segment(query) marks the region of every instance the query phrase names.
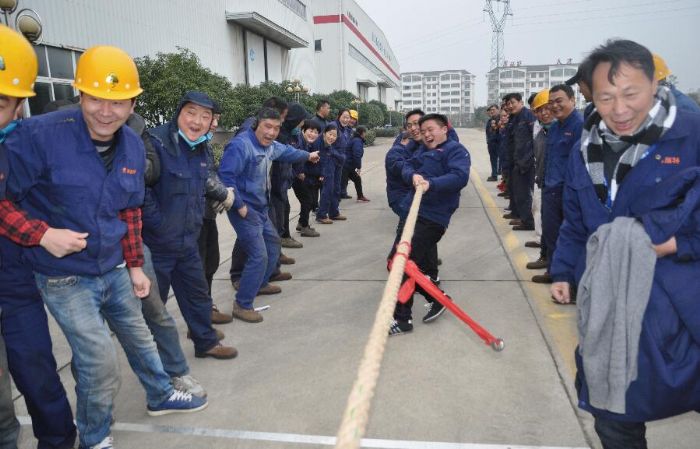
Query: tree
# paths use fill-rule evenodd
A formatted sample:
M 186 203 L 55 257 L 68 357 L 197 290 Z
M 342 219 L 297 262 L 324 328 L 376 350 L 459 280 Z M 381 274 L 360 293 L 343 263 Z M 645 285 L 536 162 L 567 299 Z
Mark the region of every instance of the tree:
M 369 103 L 360 103 L 357 108 L 359 116 L 358 124 L 373 128 L 378 127 L 383 125 L 384 121 L 384 116 L 380 107 L 375 104 Z
M 219 104 L 223 112 L 221 123 L 222 128 L 230 127 L 234 123 L 241 106 L 237 102 L 237 97 L 232 94 L 232 84 L 227 78 L 214 73 L 209 69 L 202 66 L 197 56 L 188 49 L 178 47 L 178 53 L 157 53 L 155 58 L 148 56 L 142 57 L 135 60 L 139 73 L 141 86 L 145 92 L 137 98 L 136 109 L 144 118 L 150 127 L 164 123 L 172 118 L 181 97 L 189 90 L 198 90 L 206 93 Z
M 472 127 L 484 127 L 489 118 L 487 112 L 487 106 L 480 106 L 475 108 L 471 124 Z

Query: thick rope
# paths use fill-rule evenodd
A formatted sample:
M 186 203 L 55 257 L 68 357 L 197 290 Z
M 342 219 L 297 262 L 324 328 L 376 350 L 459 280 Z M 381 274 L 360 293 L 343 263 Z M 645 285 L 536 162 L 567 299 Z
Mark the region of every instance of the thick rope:
M 336 449 L 355 449 L 360 447 L 361 439 L 365 433 L 372 399 L 376 386 L 396 302 L 404 272 L 404 268 L 410 252 L 412 239 L 423 192 L 422 188 L 417 187 L 402 233 L 379 306 L 369 337 L 354 385 L 348 399 L 342 422 L 337 434 Z

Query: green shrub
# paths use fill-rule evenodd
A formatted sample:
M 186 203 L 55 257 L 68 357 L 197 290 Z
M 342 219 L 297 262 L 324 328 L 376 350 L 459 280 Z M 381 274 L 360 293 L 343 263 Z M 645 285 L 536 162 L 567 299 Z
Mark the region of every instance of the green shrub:
M 392 127 L 390 128 L 378 128 L 375 130 L 377 138 L 378 137 L 395 137 L 401 132 L 401 128 L 397 127 Z
M 376 134 L 375 130 L 367 130 L 366 134 L 365 135 L 365 146 L 371 146 L 373 145 L 377 135 Z

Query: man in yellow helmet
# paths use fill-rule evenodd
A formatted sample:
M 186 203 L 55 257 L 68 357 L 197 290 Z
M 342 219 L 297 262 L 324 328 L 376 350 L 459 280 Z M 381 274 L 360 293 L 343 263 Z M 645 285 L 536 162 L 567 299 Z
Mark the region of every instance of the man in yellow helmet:
M 27 97 L 34 96 L 33 84 L 37 75 L 37 58 L 31 45 L 19 34 L 0 24 L 0 287 L 0 383 L 0 448 L 16 448 L 19 425 L 14 415 L 9 376 L 11 374 L 19 391 L 23 396 L 32 420 L 34 434 L 40 448 L 72 448 L 76 438 L 76 431 L 66 393 L 59 378 L 53 353 L 46 312 L 34 279 L 31 267 L 22 257 L 22 244 L 46 245 L 55 235 L 62 235 L 72 231 L 52 229 L 49 233 L 45 223 L 27 219 L 5 195 L 9 166 L 3 142 L 21 124 L 17 119 Z M 32 243 L 32 235 L 38 236 Z
M 144 148 L 141 139 L 124 124 L 134 108 L 135 98 L 142 92 L 135 63 L 123 50 L 108 46 L 98 46 L 87 49 L 78 62 L 74 85 L 81 93 L 80 109 L 68 109 L 27 119 L 5 142 L 11 169 L 8 185 L 8 192 L 28 214 L 55 227 L 76 229 L 83 249 L 58 257 L 41 247 L 28 248 L 24 254 L 33 267 L 37 286 L 46 305 L 62 329 L 72 349 L 72 364 L 76 374 L 76 418 L 81 448 L 112 448 L 110 429 L 114 397 L 119 387 L 117 356 L 106 321 L 118 337 L 132 368 L 146 390 L 148 415 L 198 411 L 207 406 L 206 399 L 173 389 L 160 359 L 152 336 L 144 321 L 139 298 L 149 294 L 150 284 L 142 269 L 144 261 L 141 234 L 141 207 L 144 197 Z
M 674 96 L 676 101 L 676 105 L 679 110 L 684 110 L 695 113 L 700 113 L 700 106 L 692 99 L 677 89 L 673 83 L 669 82 L 668 78 L 672 73 L 672 72 L 663 58 L 657 54 L 653 54 L 654 69 L 654 78 L 660 85 L 668 87 Z

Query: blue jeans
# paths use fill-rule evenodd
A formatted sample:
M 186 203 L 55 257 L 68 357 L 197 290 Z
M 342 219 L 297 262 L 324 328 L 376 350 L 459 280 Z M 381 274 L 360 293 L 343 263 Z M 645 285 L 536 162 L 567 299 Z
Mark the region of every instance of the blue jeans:
M 24 304 L 6 308 L 0 317 L 2 325 L 1 332 L 6 344 L 7 363 L 18 390 L 23 396 L 32 421 L 34 435 L 38 441 L 37 449 L 62 449 L 73 448 L 76 437 L 76 429 L 73 423 L 73 415 L 64 389 L 57 372 L 57 366 L 53 353 L 46 312 L 38 290 L 34 300 L 27 299 Z
M 261 213 L 248 206 L 247 216 L 243 219 L 234 208 L 228 212 L 228 217 L 235 231 L 242 250 L 248 256 L 240 278 L 240 286 L 236 296 L 236 301 L 241 308 L 252 309 L 255 296 L 261 287 L 269 282 L 270 277 L 276 268 L 280 252 L 280 238 L 266 211 Z
M 165 373 L 151 334 L 144 321 L 139 300 L 134 294 L 129 276 L 126 268 L 116 268 L 100 276 L 81 276 L 49 277 L 35 272 L 38 288 L 49 310 L 59 324 L 71 347 L 73 356 L 72 363 L 76 378 L 76 420 L 82 448 L 97 444 L 110 434 L 110 424 L 114 399 L 120 384 L 116 350 L 105 321 L 114 331 L 125 352 L 131 367 L 145 388 L 148 405 L 154 407 L 166 400 L 173 392 L 169 376 Z
M 189 328 L 196 352 L 207 352 L 219 343 L 212 325 L 211 320 L 213 301 L 208 292 L 208 287 L 197 245 L 178 253 L 170 251 L 161 252 L 153 248 L 151 254 L 161 299 L 166 302 L 171 285 L 183 317 Z
M 179 341 L 178 331 L 174 320 L 167 310 L 161 296 L 150 250 L 144 244 L 144 251 L 145 263 L 143 267 L 144 272 L 151 282 L 151 288 L 149 296 L 141 299 L 142 312 L 147 325 L 153 335 L 164 370 L 170 377 L 179 377 L 189 373 L 189 367 Z
M 11 389 L 11 385 L 5 349 L 5 344 L 1 335 L 0 338 L 0 449 L 16 449 L 19 435 L 20 426 L 15 415 Z

